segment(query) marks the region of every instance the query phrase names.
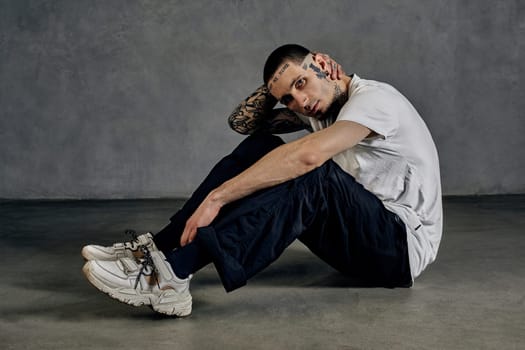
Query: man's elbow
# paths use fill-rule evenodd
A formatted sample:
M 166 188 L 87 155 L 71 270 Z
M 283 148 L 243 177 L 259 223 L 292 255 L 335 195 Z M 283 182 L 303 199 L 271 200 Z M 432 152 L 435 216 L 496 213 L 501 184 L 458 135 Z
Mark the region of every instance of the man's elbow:
M 305 152 L 303 153 L 302 153 L 299 159 L 302 165 L 308 168 L 315 168 L 321 165 L 319 155 L 314 152 Z
M 298 159 L 301 167 L 304 167 L 308 172 L 322 165 L 326 161 L 325 157 L 313 147 L 309 147 L 309 145 L 305 145 L 301 148 Z
M 230 125 L 231 129 L 236 132 L 243 135 L 250 135 L 254 132 L 253 131 L 242 127 L 234 126 Z
M 297 151 L 297 158 L 296 158 L 299 162 L 299 166 L 304 168 L 308 171 L 312 170 L 321 166 L 325 162 L 327 161 L 326 154 L 321 152 L 321 148 L 318 142 L 314 141 L 309 138 L 305 138 L 298 140 L 296 151 Z
M 232 115 L 228 119 L 228 124 L 230 128 L 234 131 L 243 135 L 248 135 L 252 134 L 254 130 L 246 126 L 245 123 L 240 122 L 236 117 Z

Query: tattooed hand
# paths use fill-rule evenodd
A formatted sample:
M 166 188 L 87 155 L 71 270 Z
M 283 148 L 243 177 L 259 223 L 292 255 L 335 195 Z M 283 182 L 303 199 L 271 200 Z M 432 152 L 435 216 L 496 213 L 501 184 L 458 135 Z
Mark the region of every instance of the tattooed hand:
M 333 80 L 337 80 L 341 78 L 342 76 L 346 74 L 342 68 L 342 66 L 335 61 L 328 55 L 323 53 L 313 52 L 314 60 L 317 55 L 322 57 L 327 63 L 326 68 L 329 77 Z

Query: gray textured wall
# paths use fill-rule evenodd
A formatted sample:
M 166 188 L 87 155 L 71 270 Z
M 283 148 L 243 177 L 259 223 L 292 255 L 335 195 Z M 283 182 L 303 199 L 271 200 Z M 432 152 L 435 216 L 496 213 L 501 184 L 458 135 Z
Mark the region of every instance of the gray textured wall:
M 444 194 L 525 193 L 525 121 L 524 70 L 525 6 L 523 1 L 472 0 L 468 1 L 376 1 L 372 0 L 344 1 L 181 1 L 147 0 L 138 1 L 0 0 L 0 198 L 109 198 L 186 196 L 191 192 L 217 158 L 228 151 L 242 139 L 227 128 L 226 117 L 240 100 L 261 83 L 261 71 L 267 54 L 281 43 L 296 42 L 331 54 L 349 71 L 365 77 L 390 82 L 407 95 L 423 115 L 433 134 L 440 153 Z

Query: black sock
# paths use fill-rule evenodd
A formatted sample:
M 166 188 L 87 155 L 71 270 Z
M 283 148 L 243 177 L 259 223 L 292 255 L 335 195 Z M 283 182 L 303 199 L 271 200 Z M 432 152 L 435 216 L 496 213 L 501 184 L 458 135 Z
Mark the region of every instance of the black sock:
M 177 248 L 177 249 L 166 254 L 167 261 L 169 262 L 178 278 L 183 279 L 187 278 L 190 275 L 201 269 L 212 261 L 207 252 L 194 242 L 192 242 L 183 247 Z

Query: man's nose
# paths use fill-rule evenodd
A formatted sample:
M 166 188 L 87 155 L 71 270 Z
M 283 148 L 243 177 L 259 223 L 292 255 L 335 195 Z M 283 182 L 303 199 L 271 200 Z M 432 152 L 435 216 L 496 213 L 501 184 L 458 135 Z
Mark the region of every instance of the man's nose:
M 299 92 L 294 92 L 296 93 L 292 93 L 292 97 L 293 97 L 298 106 L 304 109 L 308 108 L 307 101 L 308 103 L 308 98 L 306 95 L 306 94 Z

